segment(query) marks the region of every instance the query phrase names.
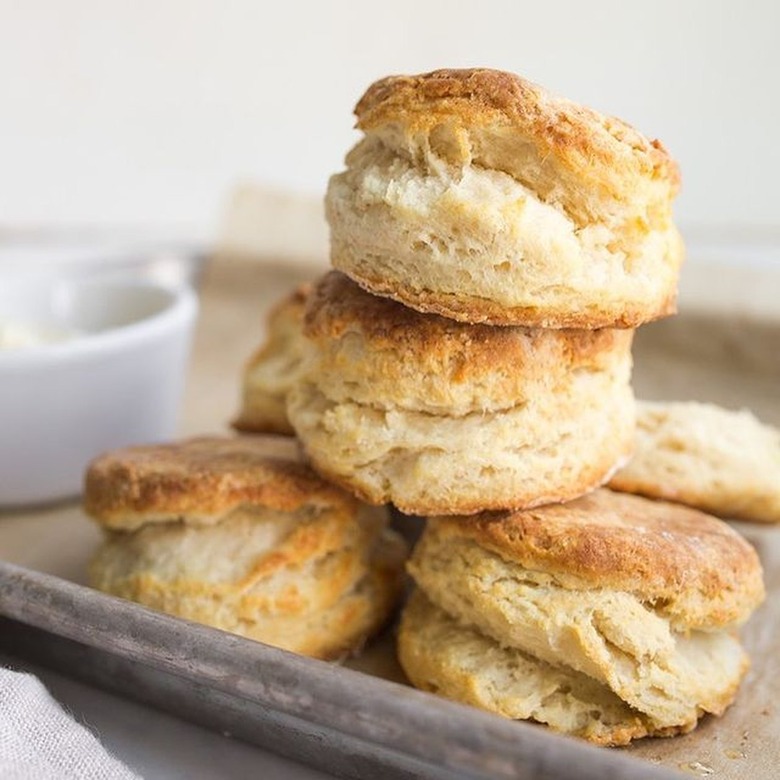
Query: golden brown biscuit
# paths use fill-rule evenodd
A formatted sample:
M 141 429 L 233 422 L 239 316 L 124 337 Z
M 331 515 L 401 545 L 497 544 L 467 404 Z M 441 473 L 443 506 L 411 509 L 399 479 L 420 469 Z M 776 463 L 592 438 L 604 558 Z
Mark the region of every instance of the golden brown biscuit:
M 683 254 L 681 239 L 672 221 L 671 203 L 679 187 L 679 170 L 659 141 L 650 141 L 626 124 L 559 97 L 515 75 L 486 69 L 436 71 L 416 76 L 389 77 L 372 85 L 356 106 L 357 125 L 366 135 L 347 156 L 347 170 L 331 178 L 325 206 L 331 229 L 331 258 L 334 266 L 375 294 L 392 297 L 412 307 L 463 321 L 548 327 L 631 327 L 675 311 L 676 285 Z
M 711 512 L 719 516 L 780 524 L 780 431 L 761 422 L 747 410 L 731 411 L 713 405 L 693 402 L 642 402 L 638 405 L 637 448 L 630 462 L 616 473 L 609 484 L 613 489 L 679 502 Z
M 745 540 L 717 519 L 683 507 L 601 490 L 570 503 L 508 514 L 431 518 L 409 564 L 410 573 L 430 601 L 460 625 L 476 631 L 505 648 L 515 649 L 553 666 L 564 667 L 591 678 L 635 709 L 650 731 L 689 730 L 703 713 L 721 714 L 732 701 L 749 660 L 732 632 L 764 598 L 762 571 L 755 551 Z
M 334 657 L 355 651 L 386 622 L 400 594 L 405 546 L 398 536 L 388 529 L 386 510 L 366 507 L 341 490 L 322 481 L 306 467 L 279 452 L 289 447 L 290 441 L 257 436 L 245 439 L 200 438 L 173 445 L 126 449 L 100 458 L 90 467 L 84 503 L 89 513 L 110 530 L 90 569 L 91 581 L 96 588 L 174 614 L 294 651 L 318 657 Z
M 243 374 L 241 408 L 232 425 L 239 431 L 257 433 L 274 433 L 290 435 L 294 433 L 286 415 L 286 397 L 298 374 L 308 346 L 302 334 L 303 313 L 310 286 L 302 285 L 273 308 L 268 318 L 266 340 L 248 361 Z
M 547 330 L 466 325 L 434 315 L 424 315 L 389 300 L 369 295 L 343 275 L 332 271 L 315 286 L 306 309 L 304 331 L 314 349 L 288 399 L 288 415 L 315 469 L 373 504 L 391 502 L 407 513 L 466 514 L 490 508 L 522 507 L 572 498 L 596 487 L 628 456 L 633 438 L 633 398 L 629 384 L 631 331 Z

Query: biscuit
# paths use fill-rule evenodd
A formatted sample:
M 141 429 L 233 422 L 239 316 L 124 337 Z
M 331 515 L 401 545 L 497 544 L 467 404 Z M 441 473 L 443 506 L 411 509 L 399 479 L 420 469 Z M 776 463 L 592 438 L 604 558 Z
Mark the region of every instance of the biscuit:
M 568 504 L 547 506 L 524 512 L 431 518 L 407 568 L 428 599 L 459 625 L 478 632 L 504 648 L 515 649 L 544 663 L 586 675 L 626 703 L 648 727 L 648 734 L 690 730 L 703 713 L 721 714 L 733 699 L 749 661 L 734 632 L 764 597 L 761 567 L 754 549 L 739 535 L 717 519 L 686 507 L 600 490 Z
M 346 170 L 330 178 L 325 209 L 331 230 L 331 261 L 371 293 L 391 297 L 409 306 L 467 322 L 557 328 L 631 327 L 675 312 L 677 280 L 684 250 L 672 219 L 671 203 L 679 188 L 679 170 L 659 141 L 650 141 L 627 124 L 556 96 L 516 75 L 492 70 L 438 70 L 423 75 L 390 77 L 372 84 L 356 106 L 357 126 L 365 135 L 346 157 Z
M 725 517 L 772 523 L 780 523 L 780 431 L 762 423 L 747 410 L 731 411 L 713 405 L 693 402 L 639 402 L 636 451 L 629 463 L 614 475 L 610 483 L 612 489 L 683 503 Z
M 372 504 L 391 503 L 410 514 L 466 514 L 487 509 L 514 508 L 570 499 L 601 485 L 629 454 L 633 439 L 633 398 L 629 383 L 631 332 L 623 330 L 550 330 L 466 325 L 435 315 L 423 315 L 393 301 L 368 294 L 342 274 L 331 271 L 314 287 L 306 310 L 304 332 L 313 347 L 306 367 L 288 397 L 288 416 L 313 467 L 322 474 Z
M 308 345 L 302 334 L 302 319 L 310 285 L 302 285 L 273 308 L 268 318 L 266 340 L 248 361 L 243 374 L 241 408 L 232 425 L 240 432 L 294 434 L 286 415 L 286 397 L 299 372 Z
M 283 454 L 278 440 L 264 437 L 244 439 L 199 438 L 172 445 L 127 449 L 99 458 L 90 469 L 85 497 L 85 508 L 109 531 L 90 568 L 90 582 L 98 589 L 156 609 L 306 655 L 330 659 L 354 652 L 388 620 L 400 595 L 405 544 L 387 526 L 387 511 L 365 506 Z

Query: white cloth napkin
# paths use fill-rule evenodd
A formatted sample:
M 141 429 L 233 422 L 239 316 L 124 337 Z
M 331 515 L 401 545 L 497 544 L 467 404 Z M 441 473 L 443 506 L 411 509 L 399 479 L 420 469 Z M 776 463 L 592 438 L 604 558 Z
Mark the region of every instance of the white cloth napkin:
M 0 668 L 0 777 L 4 780 L 141 780 L 138 776 L 107 752 L 93 734 L 70 717 L 52 697 L 40 681 L 34 676 Z

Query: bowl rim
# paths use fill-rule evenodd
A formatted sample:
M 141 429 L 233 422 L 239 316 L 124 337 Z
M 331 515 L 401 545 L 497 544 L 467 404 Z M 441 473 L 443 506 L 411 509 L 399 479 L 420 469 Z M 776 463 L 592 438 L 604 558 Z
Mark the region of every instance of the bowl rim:
M 151 290 L 166 294 L 169 298 L 161 310 L 132 322 L 91 333 L 81 334 L 60 342 L 45 343 L 18 349 L 0 349 L 0 370 L 47 365 L 61 365 L 64 360 L 77 360 L 119 351 L 174 329 L 178 325 L 194 321 L 198 308 L 197 294 L 188 285 L 176 286 L 143 279 L 106 279 L 84 278 L 72 282 L 77 285 L 134 290 Z

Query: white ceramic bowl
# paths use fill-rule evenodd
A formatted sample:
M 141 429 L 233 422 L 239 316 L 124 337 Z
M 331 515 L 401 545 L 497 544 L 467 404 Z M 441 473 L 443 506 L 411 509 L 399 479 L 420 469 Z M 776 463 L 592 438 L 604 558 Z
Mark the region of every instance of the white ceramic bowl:
M 40 503 L 79 494 L 86 464 L 101 451 L 132 444 L 165 440 L 174 436 L 197 306 L 195 295 L 187 288 L 172 289 L 144 280 L 96 279 L 0 279 L 0 325 L 11 323 L 20 329 L 40 329 L 43 333 L 75 333 L 67 340 L 24 347 L 0 349 L 0 506 Z

